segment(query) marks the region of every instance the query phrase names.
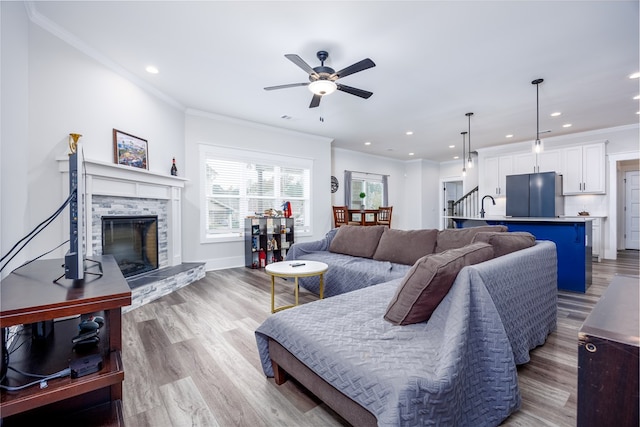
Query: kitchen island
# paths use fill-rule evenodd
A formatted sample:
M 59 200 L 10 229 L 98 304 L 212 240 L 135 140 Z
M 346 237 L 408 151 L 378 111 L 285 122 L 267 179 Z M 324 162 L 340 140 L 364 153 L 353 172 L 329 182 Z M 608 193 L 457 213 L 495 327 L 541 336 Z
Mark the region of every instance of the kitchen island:
M 584 293 L 592 281 L 592 223 L 593 219 L 587 216 L 583 217 L 518 217 L 492 216 L 483 218 L 477 217 L 445 217 L 453 220 L 457 228 L 463 228 L 484 225 L 506 225 L 509 231 L 525 231 L 534 235 L 537 240 L 550 240 L 556 244 L 558 265 L 558 289 Z

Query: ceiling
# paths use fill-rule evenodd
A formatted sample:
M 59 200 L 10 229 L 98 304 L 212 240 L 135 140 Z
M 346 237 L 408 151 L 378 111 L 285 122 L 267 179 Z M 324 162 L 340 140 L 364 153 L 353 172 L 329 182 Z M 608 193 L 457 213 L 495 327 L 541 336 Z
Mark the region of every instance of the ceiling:
M 134 1 L 50 1 L 27 3 L 32 20 L 72 42 L 97 59 L 182 108 L 198 110 L 333 138 L 333 146 L 404 160 L 420 158 L 446 162 L 462 154 L 462 132 L 468 130 L 467 112 L 471 112 L 471 149 L 536 139 L 536 86 L 531 83 L 535 78 L 545 79 L 539 86 L 540 132 L 545 137 L 638 123 L 639 81 L 628 76 L 639 71 L 639 10 L 637 1 L 296 1 L 198 1 L 194 2 Z M 265 92 L 263 87 L 308 81 L 308 75 L 283 55 L 297 54 L 313 67 L 320 65 L 315 53 L 321 49 L 330 52 L 325 65 L 337 70 L 369 57 L 377 66 L 344 78 L 338 82 L 375 93 L 367 100 L 339 91 L 323 98 L 318 108 L 309 109 L 312 95 L 305 86 Z M 149 64 L 157 67 L 160 73 L 153 75 L 144 70 Z M 557 110 L 563 115 L 551 117 Z

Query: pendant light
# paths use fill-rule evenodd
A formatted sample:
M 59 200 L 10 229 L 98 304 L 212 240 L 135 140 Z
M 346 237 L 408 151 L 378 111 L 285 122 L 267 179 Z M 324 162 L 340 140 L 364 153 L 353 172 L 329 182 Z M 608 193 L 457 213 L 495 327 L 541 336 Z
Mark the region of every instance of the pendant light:
M 470 122 L 471 116 L 475 113 L 471 112 L 470 112 L 465 114 L 468 118 L 468 136 L 469 134 L 468 143 L 468 152 L 467 167 L 469 168 L 473 168 L 473 163 L 471 149 L 471 141 Z
M 465 138 L 465 134 L 466 136 L 467 132 L 461 132 L 461 134 L 463 137 L 463 141 L 462 145 L 463 149 L 462 163 L 463 161 L 462 176 L 465 177 L 466 175 L 466 169 L 465 165 L 466 160 L 465 157 L 466 157 L 465 150 L 466 143 Z
M 537 124 L 536 131 L 536 139 L 533 145 L 533 152 L 537 154 L 543 151 L 543 144 L 539 137 L 539 84 L 543 82 L 543 79 L 537 79 L 530 82 L 536 86 L 536 120 Z

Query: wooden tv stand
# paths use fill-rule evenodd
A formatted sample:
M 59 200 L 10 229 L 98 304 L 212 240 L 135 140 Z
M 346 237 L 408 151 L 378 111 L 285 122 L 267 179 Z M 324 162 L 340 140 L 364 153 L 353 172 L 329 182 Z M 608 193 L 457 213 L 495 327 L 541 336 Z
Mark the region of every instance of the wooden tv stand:
M 112 256 L 97 256 L 90 258 L 101 263 L 103 276 L 87 274 L 83 282 L 61 279 L 56 283 L 52 283 L 63 271 L 63 260 L 59 259 L 36 261 L 14 271 L 0 283 L 1 298 L 0 325 L 2 329 L 16 325 L 25 325 L 21 334 L 16 337 L 10 348 L 9 366 L 33 374 L 49 375 L 69 367 L 70 361 L 92 354 L 102 354 L 103 368 L 98 372 L 77 378 L 64 377 L 48 381 L 46 389 L 35 385 L 19 391 L 0 390 L 0 410 L 2 426 L 31 425 L 37 420 L 48 420 L 70 424 L 79 423 L 83 425 L 122 425 L 122 382 L 124 378 L 124 369 L 121 358 L 122 343 L 121 328 L 121 308 L 131 304 L 131 291 L 116 262 Z M 105 322 L 99 333 L 99 345 L 74 349 L 71 338 L 78 334 L 80 315 L 103 315 Z M 53 330 L 46 338 L 32 339 L 29 324 L 54 320 Z M 18 386 L 35 380 L 9 370 L 3 385 Z M 87 271 L 99 272 L 98 264 L 87 260 Z

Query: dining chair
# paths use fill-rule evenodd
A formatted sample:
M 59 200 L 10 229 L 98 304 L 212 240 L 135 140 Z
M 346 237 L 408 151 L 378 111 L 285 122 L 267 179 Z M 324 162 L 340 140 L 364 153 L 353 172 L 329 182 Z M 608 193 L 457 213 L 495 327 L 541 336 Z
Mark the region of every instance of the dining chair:
M 388 207 L 384 207 L 380 206 L 377 213 L 376 218 L 376 224 L 381 225 L 387 225 L 390 229 L 391 227 L 391 222 L 393 206 Z
M 333 206 L 334 225 L 336 228 L 342 225 L 360 225 L 359 223 L 350 221 L 349 216 L 348 208 L 345 206 Z

